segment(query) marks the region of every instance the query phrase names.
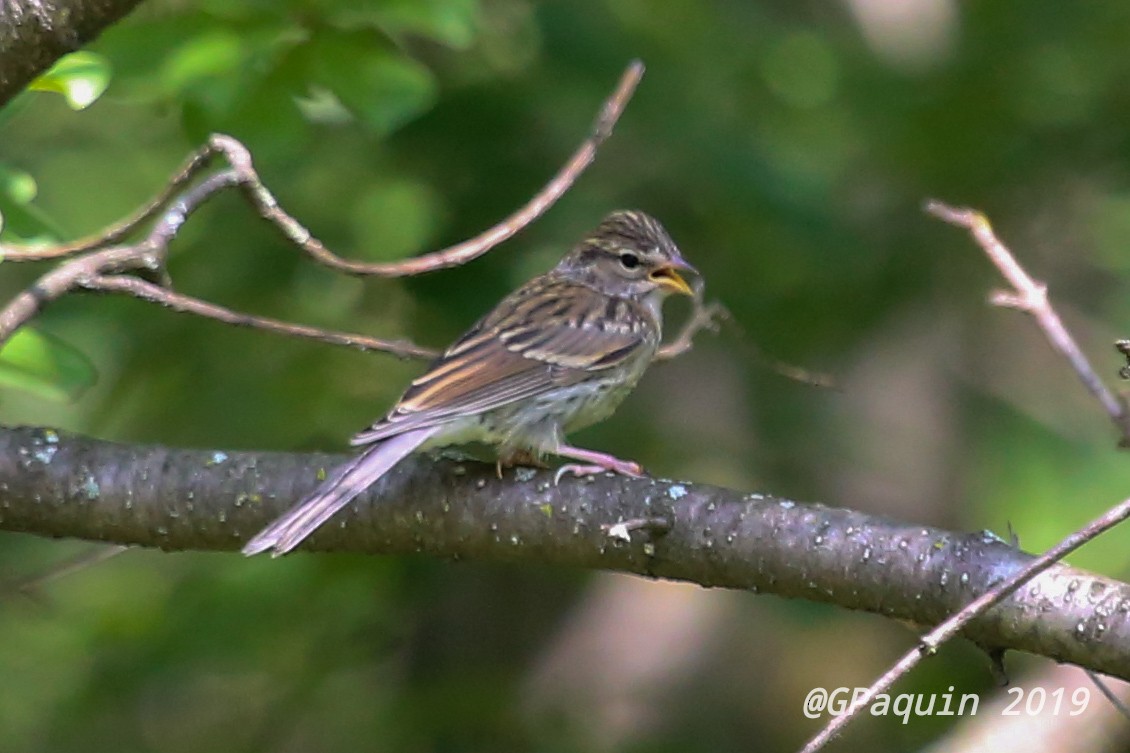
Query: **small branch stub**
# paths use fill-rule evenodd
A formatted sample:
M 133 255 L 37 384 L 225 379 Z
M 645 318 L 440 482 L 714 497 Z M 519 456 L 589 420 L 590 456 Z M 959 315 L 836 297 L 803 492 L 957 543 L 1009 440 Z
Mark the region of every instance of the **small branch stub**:
M 1126 358 L 1127 364 L 1118 371 L 1120 378 L 1126 380 L 1130 380 L 1130 340 L 1123 339 L 1115 342 L 1114 348 Z

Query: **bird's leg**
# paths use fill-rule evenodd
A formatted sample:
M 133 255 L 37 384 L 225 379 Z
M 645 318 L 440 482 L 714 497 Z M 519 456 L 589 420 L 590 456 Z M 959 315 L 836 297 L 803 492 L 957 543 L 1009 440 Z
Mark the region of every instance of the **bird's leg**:
M 541 468 L 547 468 L 548 466 L 540 457 L 530 450 L 518 449 L 520 450 L 513 450 L 505 454 L 499 456 L 496 462 L 496 472 L 499 479 L 503 478 L 503 467 L 522 466 Z
M 643 475 L 643 469 L 637 462 L 620 459 L 608 454 L 565 445 L 561 445 L 555 450 L 556 454 L 563 457 L 581 461 L 583 463 L 570 463 L 562 466 L 556 471 L 554 479 L 555 485 L 559 482 L 562 476 L 568 473 L 578 476 L 592 475 L 604 471 L 609 471 L 633 477 L 639 477 Z

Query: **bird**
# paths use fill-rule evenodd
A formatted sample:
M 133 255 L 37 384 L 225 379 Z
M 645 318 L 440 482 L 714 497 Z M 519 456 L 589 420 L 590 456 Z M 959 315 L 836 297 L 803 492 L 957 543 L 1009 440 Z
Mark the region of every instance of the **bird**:
M 662 335 L 662 303 L 669 294 L 695 295 L 680 271 L 698 276 L 659 221 L 642 211 L 622 210 L 609 214 L 551 270 L 530 280 L 505 298 L 441 354 L 409 387 L 387 415 L 353 437 L 351 444 L 366 449 L 331 472 L 314 491 L 248 541 L 241 551 L 249 556 L 270 550 L 275 557 L 291 551 L 348 503 L 413 451 L 480 441 L 497 449 L 500 473 L 503 465 L 536 464 L 547 454 L 571 460 L 557 471 L 555 484 L 566 474 L 582 476 L 608 471 L 631 476 L 643 475 L 636 462 L 566 444 L 566 434 L 606 419 L 637 384 L 659 349 Z

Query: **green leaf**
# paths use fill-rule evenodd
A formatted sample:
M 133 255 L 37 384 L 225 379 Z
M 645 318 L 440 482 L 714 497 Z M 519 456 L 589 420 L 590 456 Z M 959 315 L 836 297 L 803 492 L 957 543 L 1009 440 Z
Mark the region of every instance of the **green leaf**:
M 44 398 L 61 402 L 68 402 L 76 399 L 97 380 L 97 373 L 92 363 L 83 353 L 59 338 L 36 329 L 25 327 L 16 332 L 0 350 L 0 385 L 21 390 Z
M 58 93 L 64 96 L 69 106 L 75 110 L 83 110 L 99 98 L 109 85 L 111 74 L 109 62 L 102 56 L 91 52 L 82 51 L 63 56 L 54 66 L 34 80 L 29 87 L 32 90 Z
M 394 50 L 386 49 L 371 34 L 328 31 L 316 35 L 303 51 L 308 64 L 311 84 L 319 85 L 332 92 L 344 107 L 362 123 L 379 134 L 386 135 L 430 108 L 436 97 L 436 85 L 428 69 Z

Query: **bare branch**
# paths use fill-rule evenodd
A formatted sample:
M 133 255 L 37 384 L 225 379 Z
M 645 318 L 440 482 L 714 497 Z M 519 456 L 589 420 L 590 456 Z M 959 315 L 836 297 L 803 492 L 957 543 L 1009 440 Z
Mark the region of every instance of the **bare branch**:
M 36 316 L 45 305 L 67 294 L 80 286 L 82 282 L 103 274 L 115 273 L 131 269 L 154 270 L 154 261 L 151 250 L 145 243 L 137 246 L 114 246 L 87 254 L 67 262 L 41 277 L 30 287 L 13 298 L 0 312 L 0 346 L 4 343 L 15 331 Z
M 987 217 L 976 210 L 952 207 L 936 200 L 929 200 L 924 207 L 926 212 L 950 224 L 969 230 L 974 239 L 1012 287 L 1012 291 L 995 293 L 991 300 L 996 305 L 1019 309 L 1031 315 L 1035 320 L 1054 350 L 1064 356 L 1089 392 L 1096 397 L 1120 433 L 1122 446 L 1130 446 L 1130 415 L 1124 401 L 1115 396 L 1103 383 L 1064 325 L 1048 299 L 1046 285 L 1035 281 L 1016 260 L 1007 247 L 997 238 Z

